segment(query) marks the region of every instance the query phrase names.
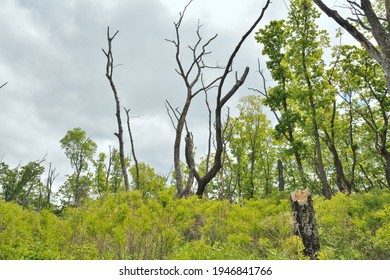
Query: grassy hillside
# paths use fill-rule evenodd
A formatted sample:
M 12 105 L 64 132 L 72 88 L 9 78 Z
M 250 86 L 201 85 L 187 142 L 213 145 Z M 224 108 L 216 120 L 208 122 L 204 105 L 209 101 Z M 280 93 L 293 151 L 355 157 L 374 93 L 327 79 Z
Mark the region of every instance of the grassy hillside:
M 173 195 L 167 192 L 161 192 L 158 198 L 143 199 L 139 192 L 133 192 L 107 196 L 90 202 L 79 208 L 68 208 L 60 218 L 47 210 L 38 213 L 30 210 L 24 210 L 16 204 L 0 201 L 0 259 L 304 259 L 302 252 L 303 246 L 299 238 L 292 234 L 292 221 L 288 194 L 277 194 L 272 197 L 255 201 L 242 201 L 237 204 L 230 204 L 226 201 L 205 201 L 194 197 L 187 199 L 175 199 Z M 364 194 L 356 194 L 349 196 L 339 194 L 328 201 L 321 198 L 314 198 L 314 203 L 321 241 L 320 259 L 390 259 L 390 191 L 375 191 Z

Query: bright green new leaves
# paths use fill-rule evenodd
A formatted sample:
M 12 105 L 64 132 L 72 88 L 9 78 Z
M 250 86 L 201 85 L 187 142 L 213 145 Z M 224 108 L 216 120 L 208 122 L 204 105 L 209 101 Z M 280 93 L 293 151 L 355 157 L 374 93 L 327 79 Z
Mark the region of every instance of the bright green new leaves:
M 160 175 L 156 174 L 155 169 L 144 163 L 142 161 L 139 165 L 139 173 L 140 183 L 139 187 L 142 194 L 147 197 L 157 197 L 158 193 L 166 188 L 166 178 Z M 136 169 L 135 165 L 130 166 L 130 171 L 134 185 L 135 183 L 136 173 Z M 132 187 L 135 188 L 135 186 Z
M 286 46 L 288 36 L 288 32 L 285 20 L 281 20 L 277 21 L 271 21 L 269 25 L 265 28 L 258 31 L 255 38 L 258 42 L 263 43 L 263 49 L 262 53 L 270 58 L 266 63 L 267 67 L 270 71 L 273 79 L 281 82 L 285 80 L 289 77 L 289 70 L 286 63 L 284 63 L 285 58 Z
M 14 203 L 0 201 L 0 259 L 129 259 L 288 259 L 305 259 L 302 253 L 303 245 L 299 237 L 293 235 L 293 222 L 290 203 L 286 195 L 274 194 L 265 199 L 251 200 L 242 199 L 239 204 L 232 204 L 227 201 L 200 200 L 196 196 L 185 199 L 176 199 L 173 192 L 160 192 L 158 198 L 143 197 L 139 191 L 124 192 L 104 195 L 77 208 L 68 208 L 62 217 L 58 217 L 46 210 L 39 212 L 25 209 Z M 321 242 L 320 259 L 390 259 L 389 244 L 390 230 L 389 226 L 390 200 L 390 192 L 375 190 L 369 193 L 347 195 L 340 193 L 330 200 L 314 197 L 314 205 Z
M 355 46 L 345 46 L 336 47 L 334 51 L 336 63 L 335 72 L 337 76 L 335 83 L 345 107 L 349 111 L 350 117 L 354 125 L 353 129 L 354 137 L 350 139 L 358 153 L 358 168 L 356 174 L 362 176 L 357 182 L 365 189 L 369 189 L 377 185 L 384 186 L 390 186 L 390 175 L 389 171 L 390 163 L 390 145 L 388 142 L 390 107 L 390 100 L 386 86 L 383 69 L 376 63 L 366 51 Z
M 61 192 L 67 199 L 68 203 L 74 206 L 79 206 L 83 200 L 87 197 L 91 184 L 90 174 L 82 175 L 83 172 L 88 171 L 88 163 L 92 160 L 97 148 L 96 143 L 91 140 L 81 128 L 74 128 L 73 130 L 69 130 L 65 136 L 65 137 L 60 140 L 61 146 L 65 150 L 65 155 L 69 158 L 71 165 L 74 169 L 74 173 L 68 177 L 67 181 L 61 188 Z
M 97 159 L 93 160 L 93 164 L 95 169 L 93 180 L 94 193 L 100 196 L 106 193 L 116 193 L 124 188 L 124 181 L 120 161 L 120 155 L 117 149 L 109 147 L 109 151 L 110 150 L 108 155 L 104 153 L 100 153 Z M 128 167 L 130 162 L 129 157 L 125 157 L 125 162 Z
M 74 128 L 73 130 L 69 130 L 65 136 L 65 137 L 60 140 L 61 148 L 64 149 L 65 155 L 69 158 L 71 165 L 75 170 L 76 172 L 80 172 L 88 170 L 88 162 L 92 160 L 94 154 L 95 154 L 97 147 L 96 143 L 92 141 L 89 137 L 86 136 L 86 132 L 79 128 Z
M 312 186 L 318 180 L 322 189 L 322 193 L 329 199 L 331 195 L 330 188 L 325 170 L 324 142 L 321 138 L 322 130 L 328 127 L 336 92 L 332 89 L 325 72 L 325 63 L 323 59 L 323 49 L 329 46 L 329 40 L 325 31 L 319 30 L 316 21 L 320 15 L 310 0 L 295 0 L 290 2 L 290 8 L 287 20 L 274 21 L 256 33 L 256 40 L 263 45 L 263 54 L 268 56 L 267 66 L 276 85 L 264 91 L 265 103 L 275 115 L 278 123 L 275 128 L 276 137 L 280 142 L 282 148 L 279 156 L 290 166 L 289 161 L 294 160 L 297 167 L 301 188 L 308 187 L 309 180 Z M 310 174 L 317 174 L 318 179 L 311 178 Z M 283 139 L 288 142 L 288 147 L 283 143 Z M 295 178 L 287 181 L 296 182 Z
M 274 180 L 274 168 L 276 160 L 272 137 L 273 130 L 270 125 L 270 122 L 262 110 L 262 101 L 260 96 L 249 95 L 240 99 L 239 105 L 237 106 L 240 111 L 240 115 L 235 118 L 231 118 L 229 122 L 231 136 L 228 140 L 229 146 L 229 150 L 235 160 L 232 166 L 232 174 L 234 177 L 234 187 L 237 191 L 238 197 L 251 198 L 259 197 L 259 195 L 265 195 L 270 194 L 273 188 Z
M 107 192 L 108 188 L 108 181 L 105 162 L 106 158 L 107 157 L 105 153 L 99 153 L 97 160 L 92 161 L 95 168 L 95 172 L 93 182 L 93 184 L 95 188 L 95 192 L 100 196 Z

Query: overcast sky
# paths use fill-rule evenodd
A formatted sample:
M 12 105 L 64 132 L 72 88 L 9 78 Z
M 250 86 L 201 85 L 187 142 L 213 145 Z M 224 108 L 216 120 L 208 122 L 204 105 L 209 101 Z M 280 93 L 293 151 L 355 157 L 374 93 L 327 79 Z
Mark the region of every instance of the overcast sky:
M 133 133 L 138 159 L 149 164 L 162 174 L 168 173 L 173 164 L 173 147 L 174 131 L 164 106 L 164 100 L 168 99 L 174 107 L 183 106 L 185 89 L 180 77 L 175 73 L 174 47 L 165 38 L 174 39 L 174 28 L 173 23 L 189 0 L 63 0 L 59 1 L 45 0 L 3 0 L 0 12 L 0 83 L 9 82 L 0 92 L 0 157 L 7 163 L 13 166 L 42 158 L 47 153 L 46 163 L 52 162 L 62 177 L 70 172 L 70 166 L 59 144 L 60 139 L 72 128 L 81 127 L 98 145 L 99 151 L 108 152 L 108 146 L 118 146 L 114 134 L 117 130 L 114 99 L 105 75 L 105 57 L 101 49 L 106 47 L 106 29 L 109 25 L 112 31 L 120 30 L 113 43 L 114 63 L 122 65 L 115 68 L 114 78 L 119 94 L 121 105 L 131 109 Z M 253 0 L 239 1 L 227 0 L 194 0 L 187 12 L 182 30 L 184 45 L 194 43 L 193 36 L 199 18 L 203 27 L 202 31 L 206 39 L 218 32 L 218 38 L 209 48 L 214 52 L 208 59 L 209 63 L 224 65 L 230 53 L 246 30 L 258 16 L 265 1 Z M 250 93 L 247 87 L 260 87 L 257 70 L 257 59 L 266 60 L 261 57 L 260 45 L 250 36 L 238 56 L 234 68 L 240 75 L 246 65 L 252 69 L 246 83 L 227 106 L 234 107 L 239 97 Z M 201 141 L 205 136 L 207 123 L 202 96 L 192 109 L 190 117 L 190 128 L 199 144 L 198 153 L 203 153 Z M 279 19 L 286 15 L 286 8 L 282 0 L 277 0 L 272 3 L 259 27 L 264 26 L 271 19 Z

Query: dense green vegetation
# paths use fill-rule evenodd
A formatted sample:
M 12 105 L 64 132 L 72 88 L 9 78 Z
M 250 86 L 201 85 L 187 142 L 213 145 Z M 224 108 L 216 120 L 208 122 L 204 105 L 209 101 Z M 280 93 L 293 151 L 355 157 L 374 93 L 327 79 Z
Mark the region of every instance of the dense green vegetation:
M 39 212 L 25 209 L 15 203 L 0 201 L 0 259 L 304 259 L 302 252 L 303 246 L 299 237 L 293 235 L 291 211 L 287 193 L 276 193 L 265 199 L 253 200 L 244 200 L 234 204 L 224 201 L 201 200 L 196 197 L 185 199 L 177 199 L 173 194 L 166 191 L 160 192 L 158 198 L 143 198 L 139 191 L 119 193 L 88 201 L 82 207 L 66 209 L 60 218 L 47 210 Z M 390 246 L 388 241 L 390 237 L 390 191 L 374 191 L 366 194 L 355 194 L 348 196 L 339 192 L 331 201 L 316 197 L 314 203 L 321 241 L 320 259 L 390 259 Z

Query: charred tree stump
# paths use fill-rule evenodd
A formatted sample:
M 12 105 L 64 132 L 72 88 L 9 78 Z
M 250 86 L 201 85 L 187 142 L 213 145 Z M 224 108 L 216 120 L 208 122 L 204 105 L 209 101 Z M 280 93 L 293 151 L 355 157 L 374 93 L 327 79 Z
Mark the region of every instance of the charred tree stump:
M 292 207 L 292 211 L 294 222 L 294 234 L 299 236 L 302 240 L 304 247 L 303 254 L 313 259 L 317 259 L 317 253 L 320 249 L 320 245 L 318 229 L 316 222 L 312 199 L 310 191 L 307 188 L 303 191 L 298 191 L 292 192 L 290 198 Z

